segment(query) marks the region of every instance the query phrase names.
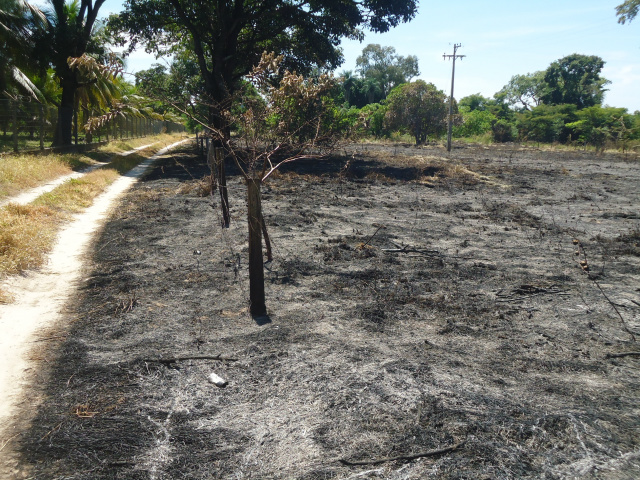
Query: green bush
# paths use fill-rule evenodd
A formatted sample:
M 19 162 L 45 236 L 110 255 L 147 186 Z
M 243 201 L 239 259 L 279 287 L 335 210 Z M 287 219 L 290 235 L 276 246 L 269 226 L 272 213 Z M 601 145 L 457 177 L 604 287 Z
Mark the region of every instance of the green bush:
M 515 140 L 517 136 L 517 131 L 516 126 L 506 120 L 497 120 L 492 122 L 491 129 L 493 134 L 493 138 L 495 142 L 502 143 L 511 142 Z
M 462 124 L 454 127 L 453 130 L 453 135 L 456 137 L 463 137 L 480 136 L 492 130 L 492 122 L 497 120 L 496 116 L 487 110 L 479 110 L 477 109 L 469 111 L 466 107 L 461 107 Z
M 523 112 L 517 115 L 517 120 L 516 124 L 518 131 L 519 139 L 547 143 L 560 142 L 566 142 L 571 132 L 565 125 L 575 120 L 577 107 L 571 104 L 565 104 L 561 105 L 540 105 L 529 111 Z

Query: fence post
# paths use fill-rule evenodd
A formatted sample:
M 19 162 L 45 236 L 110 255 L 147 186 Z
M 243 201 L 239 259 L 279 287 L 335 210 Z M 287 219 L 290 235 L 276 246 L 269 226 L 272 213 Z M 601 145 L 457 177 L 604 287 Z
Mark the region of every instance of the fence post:
M 14 152 L 18 153 L 18 126 L 17 119 L 18 103 L 17 99 L 12 102 L 12 115 L 13 133 L 12 137 L 13 141 L 13 146 Z
M 74 142 L 77 147 L 78 143 L 78 109 L 76 108 L 74 109 L 73 120 L 73 126 Z
M 44 150 L 44 132 L 45 122 L 44 111 L 44 107 L 41 103 L 40 106 L 40 119 L 39 138 L 39 142 L 40 150 Z

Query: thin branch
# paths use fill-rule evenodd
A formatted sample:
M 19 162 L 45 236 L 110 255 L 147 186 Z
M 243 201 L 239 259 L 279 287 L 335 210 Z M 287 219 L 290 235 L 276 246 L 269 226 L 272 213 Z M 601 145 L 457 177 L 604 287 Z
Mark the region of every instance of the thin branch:
M 605 356 L 605 358 L 621 358 L 631 356 L 640 356 L 640 352 L 624 352 L 620 353 L 610 353 Z
M 464 442 L 461 442 L 454 445 L 440 449 L 409 455 L 403 455 L 392 457 L 381 458 L 367 461 L 351 461 L 344 459 L 340 459 L 339 462 L 347 466 L 377 465 L 383 463 L 401 460 L 411 461 L 420 458 L 442 455 L 443 454 L 453 452 L 457 450 L 463 446 Z
M 235 362 L 239 359 L 230 357 L 225 357 L 221 355 L 203 355 L 201 356 L 192 356 L 176 357 L 172 357 L 153 359 L 145 359 L 142 361 L 152 363 L 159 363 L 163 364 L 168 365 L 183 361 L 192 360 L 211 360 L 218 361 Z

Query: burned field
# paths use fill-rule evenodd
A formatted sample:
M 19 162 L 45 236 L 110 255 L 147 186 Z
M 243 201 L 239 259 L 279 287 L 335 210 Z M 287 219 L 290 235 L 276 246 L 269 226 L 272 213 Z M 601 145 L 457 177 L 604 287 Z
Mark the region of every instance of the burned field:
M 637 159 L 579 152 L 554 153 L 510 147 L 468 147 L 455 149 L 450 156 L 438 148 L 369 146 L 354 146 L 333 160 L 292 164 L 263 187 L 263 208 L 274 248 L 274 261 L 266 266 L 268 322 L 258 325 L 248 314 L 247 296 L 245 187 L 237 176 L 231 176 L 232 227 L 222 231 L 217 198 L 204 195 L 206 166 L 188 149 L 161 159 L 152 172 L 125 197 L 98 238 L 81 288 L 51 341 L 39 347 L 45 373 L 33 391 L 42 399 L 22 434 L 11 441 L 14 478 L 117 479 L 255 479 L 590 478 L 630 479 L 640 477 L 639 357 L 636 336 L 640 336 L 640 169 Z M 229 382 L 225 389 L 207 382 L 212 372 Z

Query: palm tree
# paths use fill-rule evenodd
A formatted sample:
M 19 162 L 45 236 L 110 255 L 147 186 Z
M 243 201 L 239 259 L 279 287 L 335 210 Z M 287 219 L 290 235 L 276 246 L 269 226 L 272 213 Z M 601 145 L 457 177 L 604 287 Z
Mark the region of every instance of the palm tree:
M 62 93 L 58 113 L 57 122 L 53 145 L 72 145 L 72 129 L 74 112 L 76 104 L 76 92 L 83 86 L 81 69 L 73 67 L 73 62 L 68 60 L 80 58 L 86 53 L 100 53 L 102 48 L 93 42 L 98 12 L 105 0 L 72 0 L 69 4 L 63 0 L 49 0 L 50 7 L 45 13 L 47 17 L 47 25 L 37 42 L 39 52 L 43 63 L 50 62 L 60 83 Z
M 44 15 L 38 8 L 23 0 L 0 0 L 0 95 L 14 99 L 18 94 L 25 94 L 37 100 L 42 99 L 42 95 L 29 76 L 37 69 L 30 56 L 34 47 L 34 33 L 43 28 L 46 21 Z

